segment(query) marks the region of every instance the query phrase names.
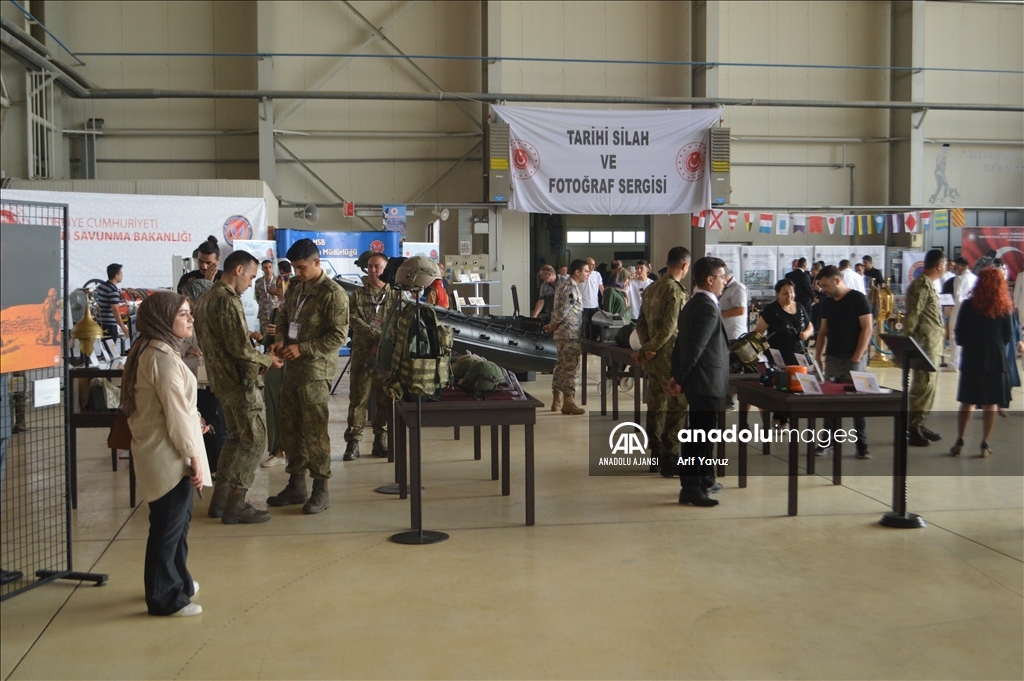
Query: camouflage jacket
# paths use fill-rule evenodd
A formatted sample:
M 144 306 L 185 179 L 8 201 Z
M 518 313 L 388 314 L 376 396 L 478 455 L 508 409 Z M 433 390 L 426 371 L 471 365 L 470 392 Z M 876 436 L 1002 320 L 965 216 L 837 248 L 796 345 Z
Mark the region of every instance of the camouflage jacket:
M 398 297 L 398 291 L 386 283 L 382 289 L 371 289 L 367 284 L 367 277 L 363 277 L 363 287 L 352 291 L 349 297 L 350 319 L 353 341 L 353 348 L 368 349 L 377 345 L 381 336 L 381 327 L 386 314 Z
M 260 373 L 271 365 L 271 357 L 257 352 L 250 342 L 249 334 L 240 297 L 231 286 L 218 280 L 195 304 L 195 330 L 204 358 L 211 387 L 221 400 L 256 399 L 260 386 Z
M 256 280 L 253 285 L 255 297 L 259 308 L 258 316 L 261 323 L 264 324 L 272 322 L 274 309 L 276 308 L 278 301 L 278 297 L 271 292 L 271 288 L 275 286 L 275 277 L 263 277 Z
M 276 317 L 277 331 L 276 338 L 283 341 L 286 346 L 298 343 L 301 356 L 286 363 L 286 375 L 298 376 L 303 380 L 330 380 L 337 371 L 338 351 L 347 342 L 349 323 L 349 300 L 343 289 L 324 273 L 314 281 L 301 282 L 292 279 Z M 291 323 L 299 324 L 298 338 L 291 337 Z
M 907 290 L 905 300 L 906 313 L 903 322 L 903 334 L 915 339 L 926 353 L 935 356 L 941 355 L 944 342 L 944 327 L 940 311 L 938 295 L 932 282 L 926 275 L 920 275 L 913 280 Z
M 678 332 L 678 318 L 681 310 L 688 300 L 688 292 L 682 284 L 666 274 L 662 276 L 643 292 L 640 316 L 637 322 L 637 331 L 639 339 L 642 344 L 639 355 L 651 351 L 656 353 L 655 357 L 647 363 L 646 370 L 668 374 L 671 367 L 671 358 Z
M 550 322 L 553 328 L 553 337 L 557 340 L 563 340 L 580 339 L 581 335 L 583 312 L 581 293 L 578 284 L 570 277 L 560 284 L 556 290 Z

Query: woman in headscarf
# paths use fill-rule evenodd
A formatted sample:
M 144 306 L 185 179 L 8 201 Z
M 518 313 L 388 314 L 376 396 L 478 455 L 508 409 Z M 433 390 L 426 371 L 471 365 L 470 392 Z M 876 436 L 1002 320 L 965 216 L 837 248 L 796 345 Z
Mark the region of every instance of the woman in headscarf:
M 150 526 L 144 568 L 145 597 L 150 615 L 190 616 L 202 613 L 202 607 L 190 600 L 200 588 L 187 570 L 187 536 L 193 508 L 193 488 L 200 491 L 205 481 L 209 484 L 209 469 L 202 437 L 203 428 L 196 404 L 197 394 L 196 379 L 179 355 L 181 341 L 193 335 L 193 320 L 187 298 L 170 291 L 158 291 L 145 299 L 139 307 L 136 324 L 139 335 L 128 356 L 123 375 L 121 407 L 127 416 L 132 435 L 132 450 L 140 494 L 150 503 Z

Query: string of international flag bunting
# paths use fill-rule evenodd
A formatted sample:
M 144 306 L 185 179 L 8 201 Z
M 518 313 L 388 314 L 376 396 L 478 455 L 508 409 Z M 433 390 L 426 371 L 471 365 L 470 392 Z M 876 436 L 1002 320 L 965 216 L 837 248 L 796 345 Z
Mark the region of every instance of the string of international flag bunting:
M 749 233 L 757 228 L 758 233 L 787 236 L 799 233 L 810 234 L 838 233 L 845 236 L 893 233 L 922 233 L 928 230 L 948 230 L 950 226 L 963 228 L 965 220 L 963 208 L 955 208 L 930 211 L 917 211 L 862 215 L 767 213 L 713 209 L 692 215 L 691 227 L 715 230 L 737 230 L 737 223 Z

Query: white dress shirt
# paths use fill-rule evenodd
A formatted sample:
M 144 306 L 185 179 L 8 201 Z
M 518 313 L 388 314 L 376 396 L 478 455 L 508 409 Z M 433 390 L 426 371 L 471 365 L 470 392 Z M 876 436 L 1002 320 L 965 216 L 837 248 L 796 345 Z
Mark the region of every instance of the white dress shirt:
M 588 278 L 584 284 L 580 285 L 581 298 L 584 309 L 590 309 L 597 308 L 599 303 L 599 288 L 603 283 L 603 279 L 601 274 L 595 270 L 591 272 Z
M 858 274 L 851 268 L 840 270 L 844 284 L 850 289 L 858 291 L 863 294 L 867 294 L 864 288 L 864 281 L 863 276 Z

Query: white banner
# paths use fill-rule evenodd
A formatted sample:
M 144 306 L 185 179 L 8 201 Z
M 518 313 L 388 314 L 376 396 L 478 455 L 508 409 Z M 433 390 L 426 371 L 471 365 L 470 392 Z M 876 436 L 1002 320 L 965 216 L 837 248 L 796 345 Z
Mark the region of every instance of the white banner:
M 914 278 L 923 274 L 924 270 L 924 262 L 925 252 L 921 251 L 903 251 L 902 255 L 903 259 L 902 276 L 902 290 L 905 294 L 910 283 Z
M 709 130 L 721 117 L 721 109 L 652 111 L 648 110 L 620 111 L 580 110 L 493 106 L 494 111 L 510 125 L 510 167 L 513 189 L 509 207 L 517 211 L 556 214 L 601 214 L 605 215 L 694 213 L 711 208 Z
M 265 199 L 260 198 L 111 194 L 22 190 L 3 190 L 3 198 L 7 200 L 67 204 L 69 208 L 69 285 L 73 290 L 91 279 L 106 280 L 106 265 L 117 262 L 123 265 L 124 278 L 121 288 L 170 288 L 176 285 L 178 275 L 172 275 L 172 255 L 189 256 L 210 234 L 219 240 L 222 258 L 231 252 L 234 240 L 267 240 L 267 216 Z
M 887 277 L 888 263 L 886 260 L 886 247 L 882 245 L 863 245 L 855 244 L 850 246 L 851 252 L 851 267 L 858 262 L 862 262 L 862 258 L 865 256 L 871 256 L 873 266 L 883 273 Z
M 774 286 L 778 278 L 777 273 L 777 246 L 742 246 L 741 251 L 741 280 L 747 286 L 749 295 L 766 295 L 774 292 Z
M 851 259 L 851 246 L 816 246 L 814 249 L 815 253 L 814 258 L 817 261 L 824 261 L 826 265 L 834 265 L 838 267 L 840 261 L 844 259 Z
M 724 261 L 736 280 L 741 280 L 741 246 L 728 244 L 707 244 L 706 249 L 705 256 L 719 258 Z
M 777 246 L 778 250 L 777 257 L 777 272 L 779 279 L 784 278 L 786 274 L 793 270 L 792 261 L 802 258 L 806 258 L 807 262 L 806 271 L 809 273 L 814 260 L 814 247 L 809 245 L 785 245 L 781 244 Z

